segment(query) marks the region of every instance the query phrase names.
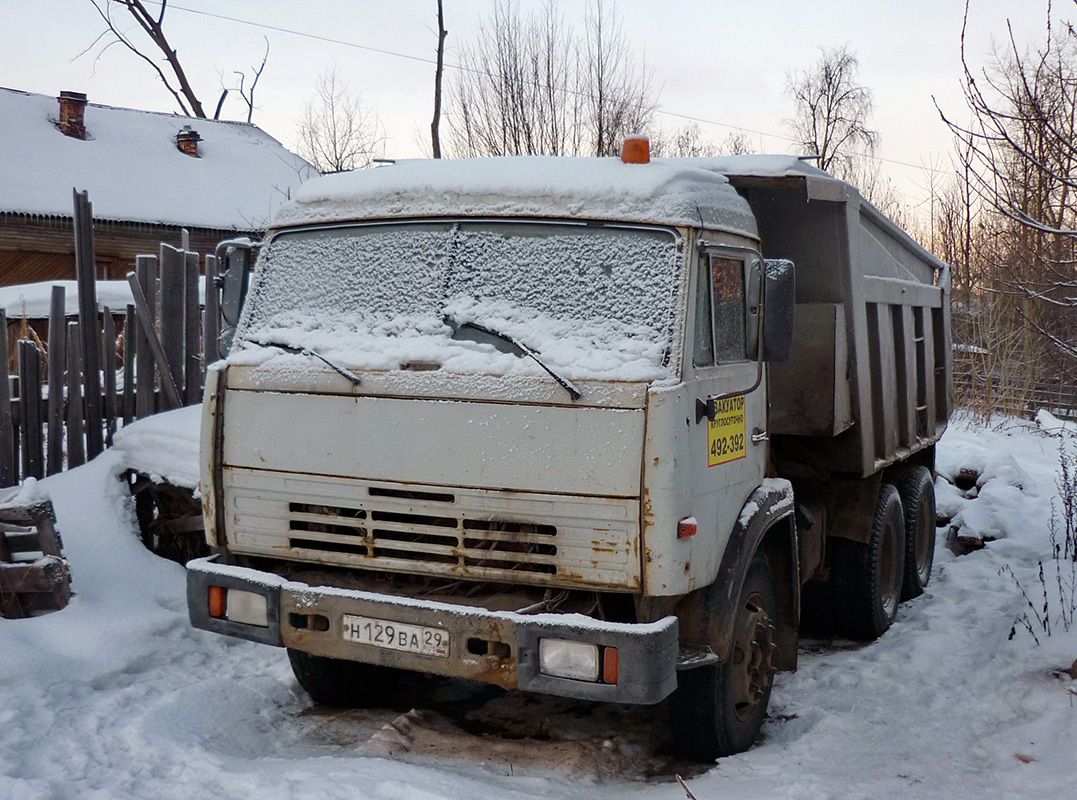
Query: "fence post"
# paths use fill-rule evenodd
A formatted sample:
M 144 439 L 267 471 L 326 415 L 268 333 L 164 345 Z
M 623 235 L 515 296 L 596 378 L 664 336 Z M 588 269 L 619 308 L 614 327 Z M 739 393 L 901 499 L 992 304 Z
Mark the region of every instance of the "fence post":
M 105 413 L 106 445 L 111 446 L 116 427 L 116 419 L 118 415 L 116 376 L 116 327 L 111 311 L 108 306 L 103 306 L 103 330 L 102 353 L 105 401 Z
M 12 486 L 18 483 L 18 469 L 14 444 L 14 431 L 11 396 L 8 329 L 5 311 L 0 308 L 0 353 L 2 353 L 2 369 L 0 369 L 0 488 Z
M 135 348 L 136 332 L 135 309 L 134 304 L 127 304 L 124 324 L 124 370 L 123 393 L 123 423 L 127 426 L 135 417 Z
M 218 349 L 219 329 L 219 296 L 216 284 L 219 268 L 217 259 L 215 255 L 205 255 L 205 300 L 203 342 L 203 379 L 206 368 L 219 359 Z
M 103 449 L 101 398 L 98 310 L 96 299 L 96 270 L 93 231 L 92 208 L 87 191 L 75 192 L 75 247 L 79 302 L 79 312 L 85 392 L 86 434 L 86 445 L 89 458 L 95 458 Z
M 66 294 L 64 286 L 52 286 L 50 313 L 48 328 L 48 400 L 47 423 L 48 436 L 47 445 L 46 474 L 52 475 L 63 470 L 63 421 L 66 355 Z
M 185 364 L 184 309 L 186 296 L 185 285 L 186 266 L 183 252 L 163 243 L 160 248 L 160 265 L 161 277 L 159 335 L 166 361 L 169 367 L 173 384 L 182 393 L 185 387 L 183 372 Z
M 32 477 L 40 479 L 44 477 L 44 469 L 41 409 L 41 354 L 34 342 L 22 339 L 19 343 L 19 378 L 20 398 L 19 398 L 23 478 Z
M 136 306 L 140 327 L 145 334 L 148 345 L 159 371 L 163 398 L 169 409 L 182 407 L 182 401 L 178 390 L 172 379 L 172 370 L 156 333 L 150 326 L 152 323 L 143 321 L 149 318 L 146 301 L 135 275 L 129 272 L 128 280 Z
M 81 349 L 78 345 L 82 341 L 78 322 L 70 322 L 67 326 L 68 333 L 67 342 L 68 367 L 67 372 L 67 434 L 68 468 L 82 465 L 86 459 L 86 452 L 84 440 L 84 414 L 83 409 Z
M 185 354 L 184 373 L 185 377 L 184 400 L 187 406 L 201 401 L 202 371 L 202 362 L 199 344 L 201 334 L 199 292 L 199 254 L 194 252 L 186 252 L 184 258 L 185 267 L 184 342 Z
M 156 388 L 155 371 L 155 362 L 149 343 L 149 332 L 155 329 L 157 317 L 157 257 L 153 255 L 141 255 L 136 257 L 136 270 L 137 282 L 145 300 L 145 306 L 141 308 L 136 307 L 137 318 L 135 355 L 136 363 L 136 405 L 135 416 L 140 419 L 152 415 L 156 409 L 155 394 Z

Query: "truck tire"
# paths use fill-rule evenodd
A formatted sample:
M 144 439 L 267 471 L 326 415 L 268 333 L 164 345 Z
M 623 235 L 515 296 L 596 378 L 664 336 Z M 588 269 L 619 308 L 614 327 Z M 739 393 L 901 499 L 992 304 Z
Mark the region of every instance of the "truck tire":
M 905 519 L 899 494 L 894 486 L 883 483 L 880 490 L 868 542 L 864 543 L 838 539 L 834 561 L 835 592 L 841 621 L 846 634 L 855 639 L 874 639 L 882 635 L 893 622 L 901 596 L 904 571 L 905 539 Z
M 359 708 L 372 706 L 385 699 L 386 682 L 396 673 L 390 668 L 309 654 L 292 648 L 287 649 L 289 660 L 296 679 L 301 687 L 316 703 L 347 708 Z
M 777 594 L 766 558 L 756 556 L 749 568 L 740 596 L 739 607 L 735 616 L 732 646 L 727 661 L 678 672 L 678 688 L 667 701 L 675 748 L 679 754 L 696 760 L 708 761 L 747 750 L 755 743 L 766 715 L 775 671 L 772 662 L 774 624 L 778 614 Z
M 899 493 L 904 511 L 906 543 L 904 576 L 901 597 L 902 601 L 917 597 L 922 594 L 929 582 L 935 547 L 935 521 L 936 511 L 933 481 L 931 472 L 923 466 L 909 466 L 895 473 L 892 483 Z

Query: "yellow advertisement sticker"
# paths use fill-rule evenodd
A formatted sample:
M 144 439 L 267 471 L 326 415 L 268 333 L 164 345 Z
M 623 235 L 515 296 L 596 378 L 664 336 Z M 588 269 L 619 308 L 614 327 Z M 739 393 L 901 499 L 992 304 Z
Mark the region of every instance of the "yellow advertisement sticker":
M 709 441 L 708 451 L 709 457 L 707 464 L 711 467 L 737 460 L 746 457 L 746 429 L 745 396 L 715 400 L 716 411 L 714 420 L 709 423 L 708 429 Z

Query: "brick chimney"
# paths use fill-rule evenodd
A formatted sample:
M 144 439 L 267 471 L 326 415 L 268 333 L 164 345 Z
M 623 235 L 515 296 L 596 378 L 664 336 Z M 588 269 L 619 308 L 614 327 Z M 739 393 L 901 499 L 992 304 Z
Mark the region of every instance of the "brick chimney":
M 62 91 L 58 97 L 60 110 L 58 127 L 64 135 L 75 138 L 86 139 L 86 131 L 84 123 L 84 114 L 87 101 L 86 93 L 67 91 Z
M 199 157 L 198 144 L 201 140 L 197 132 L 191 129 L 189 125 L 185 127 L 176 134 L 176 141 L 178 149 L 185 154 L 194 157 Z

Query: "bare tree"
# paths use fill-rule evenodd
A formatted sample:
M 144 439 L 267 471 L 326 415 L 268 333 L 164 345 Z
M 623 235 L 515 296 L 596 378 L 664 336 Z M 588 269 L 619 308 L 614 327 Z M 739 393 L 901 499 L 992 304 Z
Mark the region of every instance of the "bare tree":
M 870 90 L 858 83 L 858 59 L 846 46 L 831 49 L 823 48 L 819 59 L 808 69 L 786 74 L 786 93 L 794 102 L 794 117 L 785 123 L 797 138 L 799 154 L 817 157 L 819 167 L 842 178 L 851 177 L 857 161 L 873 154 L 878 143 L 878 133 L 867 126 L 874 106 Z
M 650 89 L 651 75 L 645 64 L 634 60 L 615 9 L 610 12 L 603 0 L 592 0 L 585 15 L 585 40 L 583 48 L 586 68 L 582 83 L 586 95 L 585 116 L 589 146 L 594 156 L 619 155 L 625 134 L 644 132 L 651 124 L 656 108 L 656 101 Z
M 540 10 L 522 18 L 515 4 L 501 0 L 494 5 L 491 17 L 481 23 L 477 39 L 460 47 L 460 69 L 452 90 L 451 140 L 456 153 L 467 156 L 540 154 L 559 155 L 605 155 L 619 151 L 621 141 L 627 133 L 644 133 L 651 124 L 656 106 L 650 84 L 650 73 L 633 59 L 616 16 L 599 0 L 592 0 L 586 17 L 584 37 L 578 37 L 567 27 L 554 0 L 548 0 Z
M 340 80 L 334 68 L 319 77 L 315 95 L 306 105 L 304 115 L 298 124 L 298 152 L 323 173 L 350 170 L 370 166 L 374 159 L 380 156 L 384 147 L 385 135 L 376 114 L 364 104 L 360 95 L 351 93 L 347 85 Z
M 669 134 L 659 129 L 650 134 L 650 152 L 655 157 L 692 157 L 713 156 L 719 154 L 719 147 L 704 137 L 698 123 L 690 122 Z
M 115 38 L 105 48 L 118 42 L 151 66 L 186 116 L 206 117 L 201 103 L 190 84 L 176 51 L 169 42 L 164 30 L 164 21 L 168 0 L 161 0 L 159 9 L 156 14 L 151 13 L 141 0 L 89 0 L 107 25 L 107 32 Z M 137 44 L 127 31 L 127 26 L 115 17 L 116 12 L 124 19 L 131 17 L 152 46 L 161 51 L 167 64 L 167 70 L 144 52 L 145 45 Z
M 247 73 L 235 70 L 233 74 L 237 76 L 238 84 L 237 90 L 247 107 L 247 122 L 251 123 L 255 104 L 255 93 L 258 82 L 265 68 L 270 50 L 269 38 L 265 38 L 265 49 L 261 63 L 257 67 L 251 66 L 252 77 L 249 87 L 245 86 Z M 221 107 L 228 90 L 226 89 L 222 94 L 214 119 L 219 119 Z
M 444 67 L 444 57 L 445 41 L 448 33 L 444 24 L 443 1 L 438 0 L 437 5 L 438 31 L 438 43 L 435 76 L 434 103 L 433 119 L 431 125 L 431 134 L 432 156 L 436 159 L 441 158 L 440 130 L 440 123 L 442 99 L 442 82 Z
M 973 252 L 969 261 L 979 263 L 970 301 L 1000 307 L 1006 313 L 995 315 L 1006 327 L 995 330 L 993 340 L 1019 343 L 1015 358 L 1027 366 L 1023 378 L 1026 401 L 1034 388 L 1041 392 L 1073 385 L 1077 376 L 1077 62 L 1077 33 L 1067 24 L 1060 33 L 1052 29 L 1049 3 L 1045 38 L 1040 46 L 1028 50 L 1017 43 L 1010 29 L 1006 47 L 995 50 L 985 67 L 975 70 L 969 66 L 962 32 L 963 86 L 970 123 L 964 124 L 939 111 L 957 138 L 966 205 L 975 222 L 965 247 Z

